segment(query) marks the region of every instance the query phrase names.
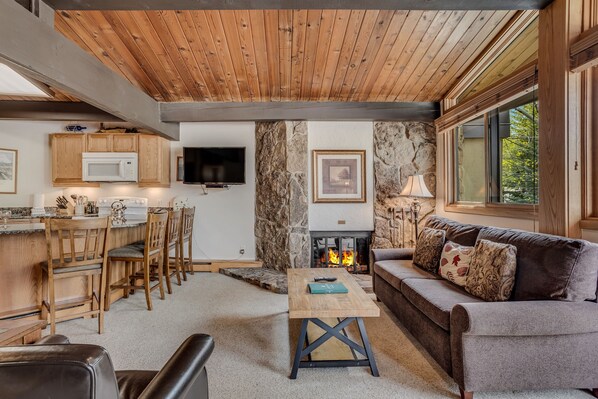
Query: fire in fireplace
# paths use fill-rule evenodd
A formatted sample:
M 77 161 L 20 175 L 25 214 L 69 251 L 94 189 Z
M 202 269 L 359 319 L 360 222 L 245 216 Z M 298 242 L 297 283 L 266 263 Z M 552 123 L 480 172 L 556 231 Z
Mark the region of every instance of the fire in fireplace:
M 311 232 L 311 247 L 312 259 L 311 266 L 317 268 L 333 268 L 344 267 L 349 273 L 369 273 L 369 257 L 371 236 L 371 232 Z

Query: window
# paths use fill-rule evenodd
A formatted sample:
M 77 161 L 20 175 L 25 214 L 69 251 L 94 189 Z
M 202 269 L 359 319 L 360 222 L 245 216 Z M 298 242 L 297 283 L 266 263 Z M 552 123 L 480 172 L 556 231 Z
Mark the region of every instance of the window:
M 485 202 L 485 188 L 486 184 L 485 171 L 485 117 L 483 116 L 457 127 L 455 137 L 455 155 L 456 163 L 455 167 L 456 183 L 456 197 L 459 202 Z
M 538 105 L 535 91 L 457 127 L 454 134 L 454 186 L 453 202 L 463 203 L 521 205 L 534 205 L 538 203 Z
M 538 126 L 537 122 L 538 110 L 538 105 L 535 99 L 535 93 L 531 93 L 490 113 L 489 118 L 489 142 L 490 202 L 510 204 L 538 204 Z

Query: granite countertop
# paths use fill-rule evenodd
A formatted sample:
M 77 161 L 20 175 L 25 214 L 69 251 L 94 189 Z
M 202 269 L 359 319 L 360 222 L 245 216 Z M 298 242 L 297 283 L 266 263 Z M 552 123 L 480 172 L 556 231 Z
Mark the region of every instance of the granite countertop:
M 45 231 L 45 223 L 31 223 L 27 224 L 23 223 L 24 224 L 9 224 L 6 229 L 0 226 L 0 235 L 6 235 L 25 234 L 41 232 Z M 117 225 L 112 226 L 113 229 L 118 228 L 128 228 L 140 226 L 146 224 L 146 222 L 137 222 L 131 221 L 123 224 Z

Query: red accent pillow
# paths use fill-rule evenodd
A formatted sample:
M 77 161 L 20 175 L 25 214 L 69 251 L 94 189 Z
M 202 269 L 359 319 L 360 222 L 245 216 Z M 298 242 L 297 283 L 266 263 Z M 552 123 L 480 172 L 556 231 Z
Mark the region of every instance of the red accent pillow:
M 444 278 L 460 286 L 465 286 L 466 281 L 471 261 L 472 256 L 474 252 L 474 247 L 460 245 L 450 241 L 447 241 L 444 246 L 442 251 L 439 270 L 439 274 Z

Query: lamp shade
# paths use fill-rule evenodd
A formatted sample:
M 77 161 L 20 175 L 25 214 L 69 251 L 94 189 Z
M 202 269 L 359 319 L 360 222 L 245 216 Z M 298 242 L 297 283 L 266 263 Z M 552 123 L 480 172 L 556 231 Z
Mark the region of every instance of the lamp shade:
M 432 198 L 433 196 L 425 184 L 423 175 L 413 175 L 409 176 L 406 184 L 402 191 L 401 190 L 400 196 L 418 197 L 427 198 Z

